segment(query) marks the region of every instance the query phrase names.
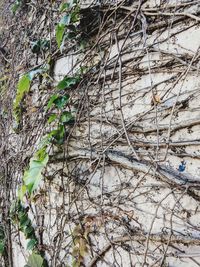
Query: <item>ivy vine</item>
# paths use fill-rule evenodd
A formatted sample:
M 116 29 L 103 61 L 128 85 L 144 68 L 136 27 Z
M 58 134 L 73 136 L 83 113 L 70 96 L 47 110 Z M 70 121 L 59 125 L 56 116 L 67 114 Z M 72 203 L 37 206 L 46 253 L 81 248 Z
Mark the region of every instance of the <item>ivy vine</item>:
M 31 255 L 29 256 L 28 261 L 25 267 L 44 267 L 48 266 L 46 261 L 43 257 L 43 255 L 40 251 L 38 247 L 38 241 L 36 237 L 35 230 L 32 224 L 31 220 L 28 215 L 28 208 L 25 208 L 22 204 L 20 200 L 18 200 L 13 203 L 10 213 L 11 220 L 12 220 L 14 224 L 18 225 L 19 229 L 24 235 L 25 237 L 28 241 L 27 246 L 27 250 L 32 251 Z
M 67 135 L 67 126 L 71 126 L 74 122 L 75 118 L 69 107 L 70 95 L 70 90 L 76 87 L 81 80 L 84 72 L 84 68 L 80 66 L 80 70 L 72 76 L 66 76 L 56 85 L 55 90 L 57 92 L 51 95 L 46 103 L 45 111 L 48 115 L 46 123 L 47 129 L 52 129 L 43 136 L 39 145 L 35 153 L 30 159 L 28 168 L 25 171 L 22 178 L 22 184 L 18 190 L 18 198 L 13 204 L 10 212 L 11 216 L 12 222 L 17 225 L 20 230 L 28 241 L 27 250 L 32 252 L 25 267 L 43 267 L 48 265 L 43 254 L 39 251 L 36 233 L 28 214 L 27 199 L 29 204 L 43 179 L 44 172 L 49 160 L 49 152 L 52 145 L 60 146 L 64 143 Z M 56 26 L 55 33 L 55 38 L 57 45 L 61 52 L 66 40 L 73 40 L 77 41 L 79 37 L 80 9 L 79 3 L 75 0 L 68 3 L 62 3 L 59 8 L 59 11 L 62 16 L 59 22 Z M 21 76 L 17 85 L 17 91 L 13 106 L 13 113 L 16 125 L 14 129 L 18 134 L 20 127 L 23 115 L 24 98 L 29 93 L 34 79 L 39 76 L 45 77 L 50 71 L 50 66 L 49 62 L 39 67 L 35 68 Z M 80 266 L 83 261 L 83 256 L 87 251 L 86 236 L 82 237 L 80 229 L 76 227 L 72 235 L 75 243 L 73 249 L 73 266 Z M 45 39 L 40 39 L 31 43 L 31 51 L 35 54 L 39 54 L 45 52 L 49 49 L 50 45 L 49 41 Z M 17 0 L 13 7 L 15 14 L 22 2 Z M 0 234 L 0 251 L 2 243 L 3 250 L 3 240 Z

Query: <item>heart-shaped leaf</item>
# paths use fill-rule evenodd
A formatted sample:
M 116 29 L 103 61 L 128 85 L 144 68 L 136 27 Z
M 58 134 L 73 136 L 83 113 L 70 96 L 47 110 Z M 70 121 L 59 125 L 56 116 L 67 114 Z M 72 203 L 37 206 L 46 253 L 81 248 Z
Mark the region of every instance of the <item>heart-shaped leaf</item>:
M 58 47 L 59 49 L 60 47 L 62 42 L 65 29 L 65 25 L 63 24 L 58 24 L 56 27 L 56 40 Z
M 29 256 L 27 265 L 30 267 L 42 267 L 44 261 L 42 257 L 38 254 L 34 253 L 33 253 Z
M 34 249 L 37 244 L 37 240 L 35 239 L 30 239 L 27 245 L 27 250 L 33 250 L 33 247 Z
M 62 113 L 60 120 L 61 123 L 65 124 L 73 120 L 73 115 L 70 113 L 72 112 L 68 112 L 66 111 Z
M 42 161 L 33 159 L 30 160 L 29 170 L 25 171 L 23 178 L 24 184 L 26 185 L 27 189 L 30 194 L 37 188 L 42 178 L 42 174 L 41 173 L 44 168 L 46 165 L 48 161 L 48 156 L 46 153 L 46 155 Z
M 80 77 L 65 77 L 63 80 L 58 83 L 57 88 L 61 90 L 69 88 L 72 86 L 76 84 L 80 81 Z

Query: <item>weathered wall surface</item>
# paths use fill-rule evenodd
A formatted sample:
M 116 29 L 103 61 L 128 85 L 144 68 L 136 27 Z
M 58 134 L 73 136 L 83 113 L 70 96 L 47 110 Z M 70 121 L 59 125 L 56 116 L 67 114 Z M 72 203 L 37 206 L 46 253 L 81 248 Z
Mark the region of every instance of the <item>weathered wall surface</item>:
M 56 60 L 53 72 L 54 84 L 79 70 L 81 66 L 88 69 L 78 86 L 70 90 L 70 109 L 76 117 L 75 123 L 67 129 L 67 138 L 61 149 L 55 146 L 51 147 L 51 157 L 40 189 L 34 199 L 34 204 L 30 204 L 29 212 L 50 267 L 71 266 L 74 260 L 78 266 L 103 266 L 138 267 L 155 266 L 191 267 L 200 266 L 200 255 L 199 251 L 200 239 L 200 213 L 199 209 L 200 167 L 199 163 L 200 155 L 200 111 L 199 107 L 200 95 L 199 61 L 200 49 L 199 1 L 134 1 L 130 6 L 125 3 L 89 7 L 101 14 L 99 30 L 90 37 L 84 51 L 77 51 L 67 43 L 68 52 L 63 52 Z M 30 149 L 39 140 L 42 133 L 48 130 L 44 128 L 43 117 L 39 120 L 38 114 L 45 110 L 39 108 L 49 91 L 38 90 L 38 83 L 31 92 L 30 98 L 35 109 L 24 114 L 23 131 L 28 128 L 26 157 L 31 155 Z M 21 234 L 21 239 L 12 232 L 13 242 L 14 266 L 24 266 L 27 257 L 26 242 Z M 16 140 L 22 140 L 23 132 L 15 136 Z

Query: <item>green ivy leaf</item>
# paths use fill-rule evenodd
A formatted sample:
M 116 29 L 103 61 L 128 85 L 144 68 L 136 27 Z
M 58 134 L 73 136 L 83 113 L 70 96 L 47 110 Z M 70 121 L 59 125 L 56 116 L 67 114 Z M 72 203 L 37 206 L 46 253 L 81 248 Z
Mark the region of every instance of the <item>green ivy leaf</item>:
M 19 90 L 19 94 L 21 91 L 22 93 L 28 91 L 30 87 L 30 81 L 31 81 L 28 75 L 23 75 L 25 76 L 22 76 L 18 83 L 17 89 Z
M 28 214 L 22 211 L 23 212 L 19 212 L 19 213 L 18 217 L 19 215 L 20 228 L 24 229 L 25 227 L 31 224 L 31 222 L 29 218 L 28 219 Z
M 18 189 L 18 196 L 21 201 L 22 201 L 24 196 L 26 192 L 26 187 L 27 186 L 23 185 Z
M 46 154 L 43 160 L 40 161 L 40 160 L 31 159 L 30 162 L 29 169 L 26 171 L 25 172 L 23 178 L 24 183 L 26 186 L 29 193 L 30 194 L 32 194 L 34 190 L 38 187 L 41 180 L 43 176 L 41 174 L 48 161 L 48 155 Z
M 27 244 L 27 250 L 33 250 L 37 244 L 37 240 L 35 239 L 30 239 L 28 243 Z
M 60 96 L 56 95 L 53 95 L 48 102 L 46 110 L 48 110 L 53 106 L 51 105 L 55 104 L 57 108 L 62 109 L 67 103 L 69 99 L 69 95 Z
M 57 88 L 61 90 L 69 88 L 74 85 L 75 85 L 80 81 L 80 77 L 78 76 L 76 77 L 66 77 L 58 83 Z
M 29 256 L 27 265 L 31 267 L 42 267 L 44 261 L 42 257 L 38 254 L 34 253 L 33 253 Z
M 63 95 L 65 96 L 61 96 L 54 100 L 54 104 L 55 104 L 57 108 L 61 109 L 65 107 L 64 106 L 68 103 L 69 97 L 69 95 Z
M 35 69 L 24 75 L 20 78 L 18 83 L 17 86 L 17 93 L 14 102 L 13 109 L 15 118 L 17 123 L 19 123 L 20 119 L 21 110 L 20 108 L 20 104 L 25 94 L 29 92 L 32 79 L 36 76 L 34 75 L 40 74 L 48 69 L 46 68 L 48 67 L 45 67 L 41 68 Z
M 0 224 L 0 240 L 4 239 L 5 237 L 4 229 L 3 225 Z
M 46 39 L 40 39 L 36 41 L 31 43 L 32 46 L 31 47 L 32 52 L 37 54 L 43 51 L 47 51 L 50 47 L 50 41 Z
M 29 225 L 27 226 L 22 229 L 20 229 L 24 234 L 26 238 L 29 238 L 27 239 L 34 237 L 35 235 L 34 228 L 31 226 L 33 225 Z
M 22 99 L 25 93 L 29 91 L 30 87 L 30 85 L 31 81 L 29 75 L 27 74 L 25 75 L 23 75 L 20 79 L 17 86 L 17 94 L 15 99 L 14 106 L 16 108 L 18 106 Z
M 65 29 L 65 25 L 61 24 L 58 24 L 56 27 L 56 40 L 58 47 L 59 49 L 60 47 L 62 42 Z
M 47 122 L 50 124 L 51 123 L 57 119 L 57 115 L 55 114 L 51 114 L 49 117 Z
M 74 119 L 72 114 L 71 113 L 71 112 L 64 111 L 61 116 L 60 121 L 62 124 L 67 124 L 67 123 L 72 121 Z
M 5 245 L 3 241 L 0 241 L 0 254 L 3 254 L 5 249 Z
M 53 95 L 52 95 L 48 102 L 46 110 L 49 110 L 52 106 L 54 102 L 58 97 L 59 96 L 55 94 Z
M 16 0 L 12 6 L 11 9 L 12 13 L 15 15 L 17 11 L 20 7 L 22 3 L 21 2 L 20 0 Z
M 61 3 L 60 7 L 59 8 L 60 13 L 61 12 L 65 11 L 69 9 L 70 5 L 69 3 Z
M 71 13 L 71 22 L 74 23 L 79 22 L 80 18 L 80 6 L 78 5 L 76 5 L 75 8 Z
M 49 134 L 49 138 L 51 142 L 59 145 L 63 144 L 63 143 L 65 139 L 65 129 L 63 125 L 59 125 L 57 129 L 50 132 Z
M 31 82 L 30 78 L 27 73 L 20 78 L 20 79 L 17 85 L 17 93 L 14 102 L 13 109 L 16 122 L 19 123 L 20 121 L 21 111 L 20 104 L 25 94 L 26 93 L 30 90 L 30 86 Z
M 72 263 L 72 267 L 80 267 L 80 262 L 75 259 L 74 259 Z
M 45 159 L 47 155 L 46 148 L 47 150 L 47 145 L 44 144 L 40 149 L 36 152 L 35 157 L 37 160 L 43 162 Z

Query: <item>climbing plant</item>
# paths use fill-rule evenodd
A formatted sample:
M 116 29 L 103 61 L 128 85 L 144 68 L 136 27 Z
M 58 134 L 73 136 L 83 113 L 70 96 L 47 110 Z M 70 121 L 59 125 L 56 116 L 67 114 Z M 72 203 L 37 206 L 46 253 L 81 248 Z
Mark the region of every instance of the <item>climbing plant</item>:
M 71 40 L 75 41 L 79 38 L 79 33 L 78 26 L 80 22 L 80 6 L 78 0 L 73 0 L 75 1 L 71 1 L 68 3 L 62 3 L 60 6 L 59 12 L 63 14 L 61 19 L 57 25 L 56 28 L 56 39 L 58 47 L 59 48 L 64 45 L 65 40 Z
M 43 255 L 41 252 L 38 247 L 38 241 L 36 237 L 35 231 L 33 226 L 31 220 L 28 215 L 28 207 L 25 208 L 22 204 L 20 200 L 21 199 L 17 199 L 13 204 L 11 208 L 10 215 L 12 220 L 14 224 L 18 225 L 19 229 L 24 235 L 25 237 L 28 241 L 27 246 L 27 250 L 32 251 L 32 252 L 28 258 L 27 266 L 26 264 L 25 267 L 43 267 L 47 266 L 47 262 L 43 259 Z
M 6 238 L 4 229 L 3 225 L 0 224 L 0 254 L 2 255 L 5 251 L 6 242 Z
M 16 124 L 15 129 L 16 130 L 18 129 L 20 122 L 22 114 L 23 108 L 22 102 L 24 97 L 29 91 L 31 87 L 31 83 L 35 77 L 41 74 L 46 72 L 48 69 L 48 65 L 44 65 L 39 68 L 36 68 L 25 74 L 21 76 L 17 85 L 17 91 L 13 106 L 13 110 Z
M 45 112 L 48 114 L 46 124 L 47 129 L 52 129 L 46 131 L 40 142 L 37 146 L 36 151 L 30 159 L 29 164 L 24 173 L 22 179 L 22 183 L 18 190 L 18 198 L 13 204 L 10 212 L 12 221 L 24 235 L 28 241 L 26 249 L 32 252 L 25 267 L 43 267 L 47 264 L 44 258 L 44 254 L 40 252 L 38 245 L 39 245 L 34 228 L 28 214 L 29 209 L 27 203 L 31 203 L 35 193 L 36 193 L 40 184 L 43 179 L 44 172 L 49 160 L 49 152 L 52 145 L 59 146 L 63 144 L 67 135 L 66 127 L 74 122 L 75 118 L 69 107 L 70 95 L 70 90 L 76 87 L 81 80 L 83 72 L 81 67 L 73 76 L 65 76 L 55 87 L 55 93 L 50 94 L 49 98 L 46 103 Z M 24 99 L 29 93 L 36 77 L 44 77 L 49 75 L 50 68 L 48 59 L 46 63 L 27 72 L 20 77 L 17 86 L 17 91 L 13 106 L 13 113 L 16 125 L 14 129 L 18 134 L 20 131 L 20 126 L 23 116 L 23 111 Z M 64 45 L 66 39 L 69 39 L 78 36 L 79 12 L 80 10 L 78 1 L 72 1 L 69 3 L 62 3 L 59 8 L 59 11 L 62 17 L 56 27 L 55 32 L 55 38 L 59 49 Z M 73 266 L 80 266 L 86 249 L 83 240 L 79 233 L 75 240 L 75 246 L 73 250 L 74 257 Z M 32 53 L 37 54 L 47 51 L 50 47 L 50 42 L 46 39 L 40 39 L 31 43 L 31 49 Z M 20 6 L 20 2 L 17 1 L 13 7 L 14 14 Z M 3 238 L 2 240 L 2 249 L 3 252 Z
M 175 257 L 175 261 L 181 266 L 181 259 L 193 260 L 189 250 L 179 250 L 177 244 L 187 248 L 200 244 L 196 237 L 198 209 L 199 198 L 197 190 L 199 183 L 195 176 L 196 168 L 189 177 L 188 173 L 191 169 L 190 161 L 199 159 L 198 151 L 194 152 L 193 147 L 199 144 L 199 140 L 193 140 L 194 134 L 183 142 L 186 133 L 193 132 L 199 124 L 195 98 L 199 97 L 196 85 L 190 87 L 190 74 L 193 80 L 198 80 L 198 65 L 199 51 L 195 51 L 195 44 L 184 46 L 181 39 L 185 31 L 198 33 L 198 12 L 194 3 L 199 1 L 184 1 L 184 3 L 165 3 L 155 4 L 150 1 L 120 1 L 116 3 L 95 3 L 91 6 L 80 7 L 77 1 L 33 1 L 15 0 L 13 7 L 12 23 L 6 30 L 11 29 L 7 44 L 2 37 L 1 45 L 8 53 L 3 55 L 10 72 L 8 99 L 13 100 L 14 92 L 14 84 L 18 78 L 17 90 L 13 108 L 13 114 L 16 120 L 15 131 L 19 136 L 11 131 L 8 124 L 12 125 L 13 120 L 7 109 L 0 107 L 0 115 L 4 120 L 0 124 L 1 136 L 4 136 L 4 121 L 8 120 L 6 134 L 8 137 L 1 147 L 1 162 L 5 167 L 6 178 L 2 178 L 2 191 L 11 192 L 10 196 L 2 194 L 1 198 L 15 200 L 8 215 L 6 209 L 0 232 L 0 251 L 4 256 L 9 249 L 7 236 L 9 232 L 6 223 L 11 218 L 16 230 L 20 230 L 26 241 L 27 267 L 42 267 L 45 263 L 45 256 L 49 257 L 50 266 L 64 265 L 70 267 L 105 265 L 155 265 L 166 266 L 173 263 L 166 261 Z M 54 62 L 57 67 L 57 60 L 68 55 L 78 59 L 84 67 L 75 73 L 80 63 L 73 63 L 74 68 L 58 84 L 54 79 Z M 185 204 L 185 197 L 193 201 L 189 208 Z M 90 71 L 87 77 L 83 75 L 85 65 Z M 184 122 L 183 117 L 192 119 Z M 87 232 L 87 222 L 91 227 Z M 11 203 L 6 203 L 5 208 L 9 207 Z M 187 117 L 183 116 L 187 108 Z M 130 264 L 125 253 L 130 257 Z M 182 131 L 180 141 L 178 135 Z

